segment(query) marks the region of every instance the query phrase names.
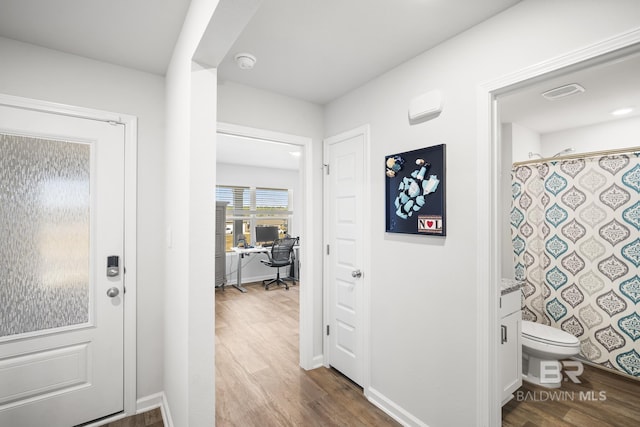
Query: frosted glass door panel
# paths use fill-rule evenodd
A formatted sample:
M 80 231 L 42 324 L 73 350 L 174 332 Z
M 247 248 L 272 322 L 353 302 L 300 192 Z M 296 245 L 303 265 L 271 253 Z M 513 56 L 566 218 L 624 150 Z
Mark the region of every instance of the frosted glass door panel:
M 0 134 L 0 338 L 58 328 L 89 323 L 90 291 L 90 191 L 91 145 L 85 144 Z

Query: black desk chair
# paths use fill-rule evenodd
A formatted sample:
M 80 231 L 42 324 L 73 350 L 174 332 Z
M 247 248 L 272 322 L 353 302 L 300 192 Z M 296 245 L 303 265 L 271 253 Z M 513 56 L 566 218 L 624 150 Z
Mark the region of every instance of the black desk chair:
M 276 240 L 273 244 L 270 252 L 267 253 L 269 260 L 259 260 L 264 264 L 270 267 L 277 268 L 277 275 L 275 279 L 267 280 L 263 280 L 263 285 L 267 291 L 272 283 L 283 284 L 288 291 L 289 286 L 285 280 L 281 279 L 279 268 L 288 266 L 292 264 L 292 258 L 293 248 L 297 240 L 297 238 L 286 237 L 286 238 Z M 293 283 L 295 286 L 295 279 L 293 279 Z

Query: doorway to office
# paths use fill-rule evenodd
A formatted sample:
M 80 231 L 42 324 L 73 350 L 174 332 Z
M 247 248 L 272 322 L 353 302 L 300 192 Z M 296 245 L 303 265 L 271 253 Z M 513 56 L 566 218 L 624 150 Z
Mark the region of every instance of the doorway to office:
M 272 149 L 277 151 L 282 158 L 280 164 L 272 159 L 276 164 L 265 164 L 264 167 L 279 168 L 283 162 L 298 162 L 298 182 L 293 186 L 298 189 L 293 196 L 294 217 L 292 230 L 296 237 L 300 236 L 299 267 L 299 281 L 305 284 L 299 288 L 299 365 L 306 370 L 317 366 L 313 359 L 313 321 L 315 288 L 321 286 L 321 283 L 314 283 L 313 267 L 311 263 L 314 252 L 313 224 L 310 218 L 312 211 L 312 173 L 311 160 L 312 142 L 311 138 L 225 123 L 218 123 L 217 130 L 217 138 L 234 138 L 240 147 L 245 141 L 244 150 L 237 151 L 246 157 L 255 157 L 248 150 L 252 147 L 260 146 L 267 150 Z M 235 289 L 230 287 L 224 292 L 239 292 Z M 229 152 L 224 154 L 225 157 L 235 155 Z M 257 186 L 262 185 L 258 179 Z M 221 162 L 217 157 L 216 164 Z

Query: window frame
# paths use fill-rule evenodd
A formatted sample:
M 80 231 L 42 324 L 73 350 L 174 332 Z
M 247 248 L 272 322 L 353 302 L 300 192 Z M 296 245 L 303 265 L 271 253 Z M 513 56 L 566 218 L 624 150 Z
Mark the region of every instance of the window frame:
M 243 190 L 242 196 L 243 204 L 240 208 L 232 203 L 227 204 L 225 219 L 225 236 L 226 234 L 226 225 L 228 222 L 243 221 L 243 228 L 246 221 L 249 225 L 249 244 L 253 244 L 256 235 L 255 229 L 259 222 L 266 220 L 283 220 L 286 224 L 287 234 L 292 227 L 294 213 L 293 208 L 293 190 L 285 188 L 277 188 L 250 186 L 216 185 L 216 201 L 229 201 L 218 199 L 218 189 L 229 189 L 232 191 L 231 200 L 235 199 L 233 192 L 236 190 Z M 257 204 L 258 199 L 257 194 L 260 190 L 281 191 L 287 193 L 287 204 L 286 209 L 258 209 Z M 231 252 L 236 243 L 236 239 L 235 226 L 232 229 L 232 237 L 231 248 L 225 243 L 225 252 Z M 244 191 L 249 191 L 249 201 L 248 210 L 245 204 L 245 196 Z

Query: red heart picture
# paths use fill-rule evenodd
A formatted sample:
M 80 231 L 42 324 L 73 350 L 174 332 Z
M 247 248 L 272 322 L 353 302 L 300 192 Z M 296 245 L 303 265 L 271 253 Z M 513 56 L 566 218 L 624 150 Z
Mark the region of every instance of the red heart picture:
M 434 222 L 432 221 L 427 221 L 427 224 L 428 228 L 432 228 L 434 224 Z

